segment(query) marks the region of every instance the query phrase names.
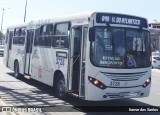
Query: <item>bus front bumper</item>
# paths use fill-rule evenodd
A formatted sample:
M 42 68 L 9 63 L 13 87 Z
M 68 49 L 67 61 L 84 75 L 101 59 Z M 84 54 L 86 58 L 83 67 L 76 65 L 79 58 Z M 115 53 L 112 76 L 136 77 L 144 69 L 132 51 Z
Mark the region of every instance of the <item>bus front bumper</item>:
M 100 89 L 96 87 L 91 84 L 88 84 L 88 90 L 86 92 L 86 96 L 85 100 L 95 101 L 110 100 L 116 99 L 127 98 L 132 98 L 145 97 L 149 96 L 151 84 L 150 84 L 146 87 L 145 88 L 141 86 L 137 87 L 127 88 L 109 88 L 109 87 L 104 90 Z M 90 90 L 93 89 L 95 90 Z

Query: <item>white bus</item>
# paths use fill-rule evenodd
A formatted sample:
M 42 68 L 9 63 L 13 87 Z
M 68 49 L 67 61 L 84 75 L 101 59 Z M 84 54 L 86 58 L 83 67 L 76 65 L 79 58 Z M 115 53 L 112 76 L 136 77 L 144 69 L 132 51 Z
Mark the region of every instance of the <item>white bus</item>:
M 70 16 L 43 21 L 32 22 L 8 27 L 6 37 L 5 45 L 4 64 L 12 70 L 14 70 L 16 78 L 24 76 L 28 76 L 33 79 L 34 79 L 54 87 L 56 95 L 62 98 L 67 94 L 71 94 L 85 100 L 90 100 L 95 101 L 117 99 L 124 98 L 145 97 L 149 95 L 151 84 L 151 63 L 150 59 L 151 55 L 150 42 L 150 35 L 148 30 L 147 19 L 135 16 L 121 14 L 100 12 L 93 12 L 91 13 L 86 13 Z

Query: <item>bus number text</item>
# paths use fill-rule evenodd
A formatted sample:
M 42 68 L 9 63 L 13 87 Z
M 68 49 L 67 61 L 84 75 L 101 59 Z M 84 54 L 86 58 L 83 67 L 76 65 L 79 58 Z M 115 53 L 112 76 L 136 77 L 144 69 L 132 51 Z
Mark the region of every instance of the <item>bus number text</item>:
M 120 82 L 114 81 L 110 81 L 110 86 L 120 86 Z

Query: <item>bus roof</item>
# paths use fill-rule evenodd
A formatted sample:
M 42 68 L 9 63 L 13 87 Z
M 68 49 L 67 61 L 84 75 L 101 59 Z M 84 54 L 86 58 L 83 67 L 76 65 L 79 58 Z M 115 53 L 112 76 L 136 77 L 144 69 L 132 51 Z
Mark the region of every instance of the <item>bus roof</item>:
M 109 12 L 97 12 L 90 11 L 86 12 L 78 13 L 74 14 L 65 16 L 62 16 L 60 17 L 47 19 L 32 21 L 21 24 L 18 24 L 10 26 L 7 27 L 11 29 L 14 28 L 19 27 L 23 27 L 31 25 L 38 26 L 36 25 L 41 25 L 49 23 L 60 22 L 70 21 L 74 20 L 83 19 L 87 19 L 93 15 L 97 13 L 102 14 L 117 16 L 122 16 L 120 15 L 125 16 L 132 17 L 141 19 L 146 20 L 147 23 L 147 19 L 139 16 L 136 16 L 128 14 L 113 13 Z

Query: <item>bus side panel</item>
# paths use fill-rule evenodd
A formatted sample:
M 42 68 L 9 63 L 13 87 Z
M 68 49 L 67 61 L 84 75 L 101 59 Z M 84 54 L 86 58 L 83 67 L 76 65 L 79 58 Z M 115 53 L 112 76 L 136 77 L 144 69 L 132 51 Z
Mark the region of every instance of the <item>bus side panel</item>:
M 66 86 L 65 86 L 67 89 L 67 83 L 68 83 L 67 79 L 68 65 L 68 50 L 64 49 L 53 49 L 53 53 L 55 53 L 54 58 L 51 59 L 55 61 L 54 62 L 52 65 L 52 69 L 53 67 L 55 71 L 57 70 L 61 71 L 64 77 L 65 81 L 66 85 L 65 83 Z M 55 75 L 54 77 L 56 77 Z
M 60 70 L 63 74 L 65 77 L 66 79 L 67 77 L 67 73 L 68 61 L 68 57 L 61 57 L 56 57 L 56 52 L 58 52 L 66 54 L 66 56 L 67 56 L 68 51 L 64 50 L 65 51 L 51 48 L 38 47 L 34 47 L 33 45 L 33 49 L 31 59 L 31 76 L 32 78 L 44 83 L 48 85 L 53 86 L 53 81 L 54 73 L 56 70 Z
M 11 60 L 10 64 L 11 62 L 11 69 L 14 70 L 14 64 L 16 60 L 18 61 L 19 65 L 19 73 L 24 74 L 24 60 L 25 56 L 24 58 L 25 55 L 24 46 L 17 45 L 13 45 L 13 47 L 11 53 L 12 57 Z
M 40 64 L 39 60 L 40 56 L 39 55 L 39 47 L 37 46 L 33 46 L 31 57 L 31 78 L 38 80 L 38 74 L 41 78 L 42 71 L 41 73 L 42 70 L 40 65 L 39 67 L 39 62 Z
M 53 62 L 54 58 L 53 54 L 51 50 L 51 48 L 48 48 L 33 46 L 33 49 L 31 57 L 31 77 L 36 80 L 46 84 L 52 86 L 53 82 L 53 77 L 54 71 L 52 71 L 56 69 L 53 68 L 52 70 L 51 65 L 53 65 Z

